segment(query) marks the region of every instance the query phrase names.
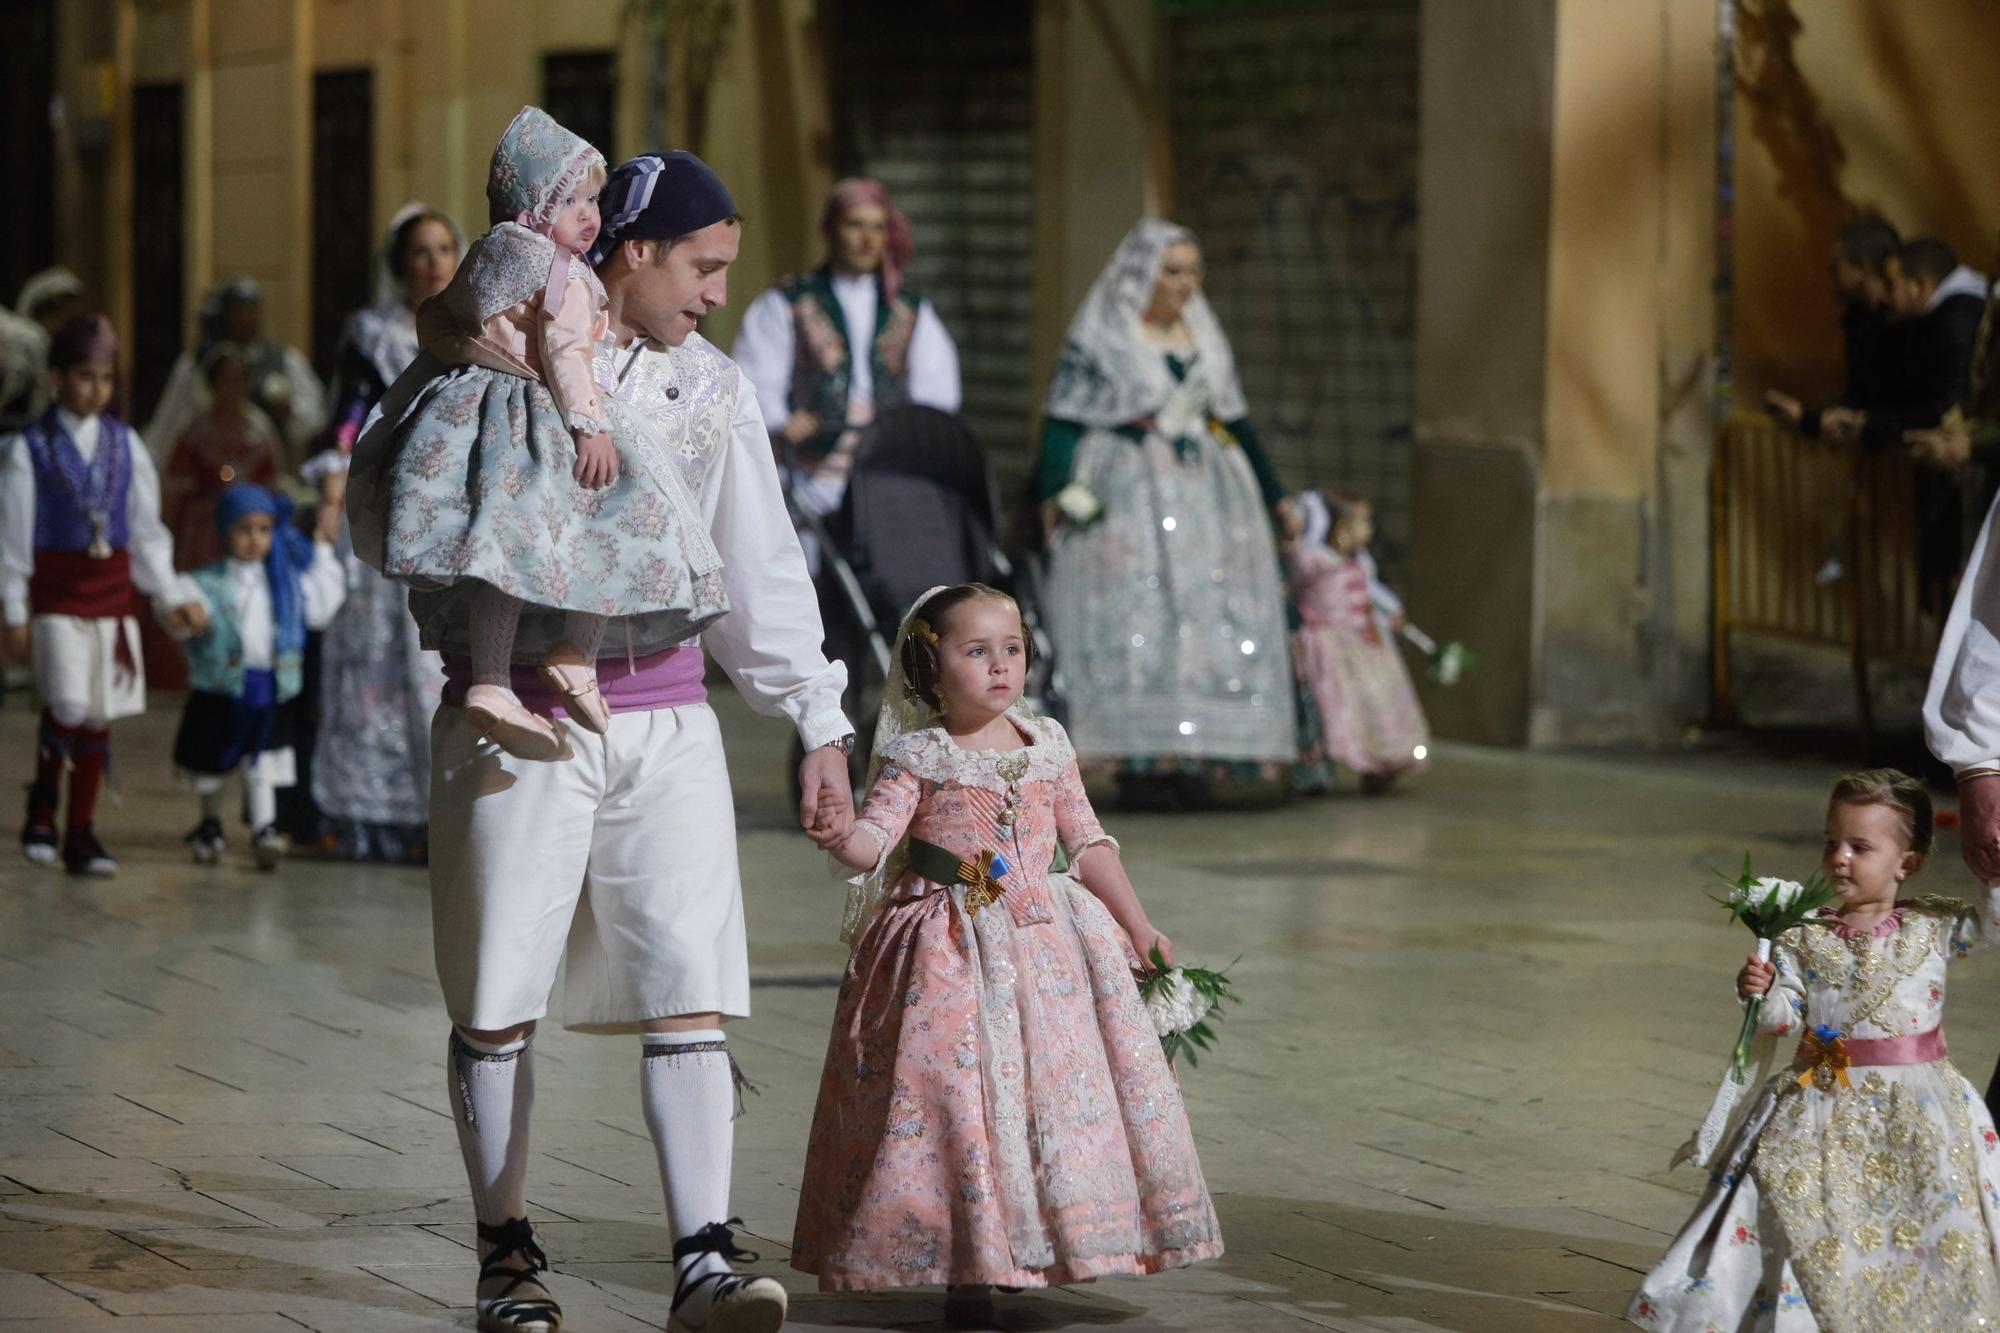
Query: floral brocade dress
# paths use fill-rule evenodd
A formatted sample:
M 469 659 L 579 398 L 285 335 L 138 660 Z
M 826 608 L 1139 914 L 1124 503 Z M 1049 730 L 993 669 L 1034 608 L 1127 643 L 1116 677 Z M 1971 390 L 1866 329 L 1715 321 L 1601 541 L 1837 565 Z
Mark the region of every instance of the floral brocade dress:
M 1388 597 L 1375 577 L 1373 562 L 1364 551 L 1345 557 L 1324 546 L 1298 549 L 1290 561 L 1301 624 L 1293 639 L 1300 676 L 1307 682 L 1317 703 L 1329 758 L 1361 775 L 1385 775 L 1416 767 L 1429 741 L 1428 726 L 1398 646 L 1377 602 Z
M 386 395 L 378 422 L 357 444 L 349 486 L 357 555 L 426 598 L 421 614 L 426 646 L 457 653 L 470 652 L 469 601 L 483 583 L 537 607 L 635 619 L 632 651 L 644 655 L 689 640 L 728 609 L 719 554 L 657 430 L 606 384 L 613 358 L 602 286 L 581 259 L 567 265 L 557 313 L 544 314 L 541 289 L 525 275 L 549 272 L 552 243 L 505 222 L 474 244 L 449 287 L 418 310 L 422 356 Z M 620 458 L 616 480 L 595 491 L 574 481 L 577 431 L 602 428 Z M 537 662 L 549 646 L 526 634 L 515 640 L 515 662 Z
M 1758 1019 L 1765 1037 L 1800 1036 L 1800 1054 L 1770 1080 L 1711 1160 L 1713 1175 L 1697 1209 L 1625 1312 L 1632 1323 L 1665 1333 L 1748 1330 L 1872 1333 L 2000 1329 L 2000 1137 L 1980 1096 L 1946 1057 L 1942 1021 L 1947 961 L 2000 945 L 2000 889 L 1988 889 L 1977 907 L 1934 896 L 1903 903 L 1872 931 L 1858 931 L 1826 912 L 1777 939 L 1772 956 L 1778 974 Z
M 792 1263 L 830 1291 L 970 1283 L 1036 1287 L 1178 1267 L 1220 1255 L 1223 1245 L 1176 1081 L 1135 985 L 1130 945 L 1103 905 L 1075 879 L 1048 871 L 1059 842 L 1073 860 L 1091 846 L 1112 845 L 1087 801 L 1068 737 L 1052 719 L 1020 722 L 1028 747 L 1012 751 L 961 751 L 939 726 L 909 733 L 892 742 L 859 821 L 882 844 L 888 897 L 859 934 L 842 985 L 808 1148 Z M 908 836 L 966 860 L 997 851 L 1009 865 L 998 900 L 968 912 L 965 885 L 946 886 L 903 868 Z

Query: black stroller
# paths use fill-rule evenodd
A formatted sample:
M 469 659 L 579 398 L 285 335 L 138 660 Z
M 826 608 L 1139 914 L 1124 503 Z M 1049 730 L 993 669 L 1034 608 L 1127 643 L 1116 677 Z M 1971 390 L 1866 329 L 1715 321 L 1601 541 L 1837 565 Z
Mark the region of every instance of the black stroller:
M 931 586 L 972 581 L 986 582 L 1016 596 L 1035 650 L 1027 698 L 1040 703 L 1047 681 L 1048 643 L 1036 617 L 1031 574 L 1008 559 L 998 543 L 1000 508 L 994 472 L 968 426 L 960 418 L 933 408 L 907 405 L 885 410 L 862 434 L 841 506 L 821 519 L 804 513 L 788 494 L 794 524 L 816 536 L 821 554 L 817 584 L 828 658 L 845 662 L 850 676 L 844 707 L 858 731 L 851 767 L 857 788 L 863 783 L 897 627 L 909 606 Z

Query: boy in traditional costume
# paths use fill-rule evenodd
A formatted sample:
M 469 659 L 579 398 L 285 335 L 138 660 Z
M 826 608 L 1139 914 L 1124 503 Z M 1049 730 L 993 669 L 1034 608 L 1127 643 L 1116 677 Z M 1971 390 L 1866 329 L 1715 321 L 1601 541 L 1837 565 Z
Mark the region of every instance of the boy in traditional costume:
M 108 319 L 95 313 L 70 319 L 52 338 L 49 360 L 55 403 L 0 453 L 0 603 L 13 656 L 32 656 L 36 687 L 44 707 L 21 844 L 29 861 L 48 866 L 58 859 L 59 780 L 67 767 L 70 793 L 59 857 L 72 875 L 115 875 L 116 865 L 92 827 L 97 797 L 109 763 L 109 722 L 144 711 L 145 693 L 138 625 L 131 612 L 135 592 L 147 594 L 168 627 L 187 634 L 205 629 L 207 617 L 198 589 L 173 573 L 172 542 L 159 516 L 159 480 L 142 439 L 107 408 L 116 383 L 117 339 Z

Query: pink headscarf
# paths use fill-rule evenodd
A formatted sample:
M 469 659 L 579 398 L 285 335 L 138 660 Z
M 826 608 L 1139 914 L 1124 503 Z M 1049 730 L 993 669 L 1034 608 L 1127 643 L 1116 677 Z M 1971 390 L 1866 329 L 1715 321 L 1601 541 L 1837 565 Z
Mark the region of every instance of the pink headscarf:
M 836 182 L 828 198 L 821 220 L 821 231 L 830 247 L 834 244 L 837 226 L 844 216 L 854 208 L 871 205 L 882 208 L 887 218 L 887 234 L 881 268 L 883 289 L 886 300 L 894 300 L 899 292 L 903 272 L 914 258 L 914 234 L 909 218 L 894 206 L 885 188 L 876 180 L 863 177 L 849 177 Z

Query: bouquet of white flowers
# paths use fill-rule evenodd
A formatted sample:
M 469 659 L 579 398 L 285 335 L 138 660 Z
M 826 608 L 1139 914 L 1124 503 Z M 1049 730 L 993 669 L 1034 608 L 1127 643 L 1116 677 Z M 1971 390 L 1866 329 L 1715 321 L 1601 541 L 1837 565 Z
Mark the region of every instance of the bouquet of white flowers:
M 1058 511 L 1073 525 L 1081 528 L 1089 526 L 1102 514 L 1103 506 L 1098 497 L 1086 486 L 1079 482 L 1071 482 L 1053 497 L 1053 502 Z
M 1208 1050 L 1215 1035 L 1210 1023 L 1222 1019 L 1222 1004 L 1238 1000 L 1224 971 L 1190 967 L 1168 967 L 1156 946 L 1151 955 L 1153 970 L 1140 978 L 1138 988 L 1170 1064 L 1180 1053 L 1186 1053 L 1191 1068 L 1198 1064 L 1196 1049 Z
M 1770 961 L 1772 941 L 1839 897 L 1835 885 L 1816 873 L 1803 883 L 1754 875 L 1750 857 L 1746 854 L 1743 870 L 1734 881 L 1718 875 L 1730 888 L 1728 895 L 1714 899 L 1751 930 L 1757 938 L 1756 956 L 1761 962 Z M 1749 1000 L 1732 1062 L 1731 1077 L 1743 1083 L 1747 1059 L 1764 997 L 1760 995 Z
M 1457 641 L 1439 642 L 1413 625 L 1406 623 L 1401 626 L 1402 636 L 1429 660 L 1429 677 L 1439 685 L 1449 687 L 1458 683 L 1466 671 L 1479 665 L 1481 660 L 1479 654 Z

